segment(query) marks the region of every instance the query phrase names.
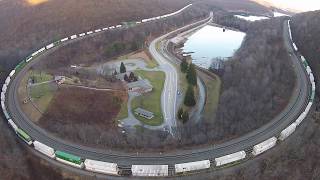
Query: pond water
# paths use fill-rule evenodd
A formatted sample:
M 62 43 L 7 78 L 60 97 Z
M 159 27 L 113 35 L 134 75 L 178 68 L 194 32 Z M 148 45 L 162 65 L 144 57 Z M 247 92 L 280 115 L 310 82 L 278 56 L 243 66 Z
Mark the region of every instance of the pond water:
M 213 59 L 220 58 L 225 59 L 233 56 L 234 52 L 240 47 L 243 40 L 245 36 L 245 33 L 226 29 L 224 33 L 223 28 L 211 26 L 209 25 L 202 28 L 188 38 L 184 45 L 183 50 L 183 54 L 190 54 L 192 58 L 193 63 L 198 66 L 208 69 L 215 60 Z
M 249 21 L 253 21 L 251 22 L 265 19 L 270 19 L 268 17 L 262 16 L 249 16 L 235 15 L 237 17 L 241 19 L 242 19 Z

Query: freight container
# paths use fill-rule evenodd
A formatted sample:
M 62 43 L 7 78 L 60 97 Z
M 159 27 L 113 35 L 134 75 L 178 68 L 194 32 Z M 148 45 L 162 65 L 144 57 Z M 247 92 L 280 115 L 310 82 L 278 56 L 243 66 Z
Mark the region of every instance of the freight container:
M 300 115 L 295 122 L 297 126 L 301 124 L 300 123 L 304 120 L 307 115 L 308 114 L 304 112 L 300 114 Z
M 70 37 L 72 41 L 72 39 L 75 39 L 77 38 L 77 35 L 73 35 Z
M 15 74 L 15 70 L 12 70 L 9 75 L 11 77 Z
M 113 163 L 111 163 L 99 161 L 87 159 L 84 162 L 85 168 L 86 170 L 95 172 L 100 173 L 116 175 L 118 175 L 119 171 L 117 164 Z
M 312 72 L 310 72 L 309 77 L 310 77 L 310 81 L 311 83 L 314 82 L 315 78 L 314 80 L 314 76 Z
M 18 136 L 19 137 L 25 142 L 29 145 L 32 145 L 32 140 L 30 136 L 25 132 L 21 129 L 19 127 L 16 131 Z
M 11 118 L 10 120 L 9 118 L 8 123 L 15 132 L 16 132 L 18 128 L 16 124 L 15 124 Z
M 10 117 L 5 107 L 3 110 L 3 112 L 7 120 L 11 118 Z
M 81 158 L 81 157 L 76 156 L 65 152 L 60 151 L 56 151 L 55 154 L 57 160 L 63 163 L 70 165 L 74 167 L 81 168 L 83 168 L 83 162 Z
M 307 66 L 306 69 L 308 75 L 312 72 L 310 66 Z
M 168 176 L 168 165 L 132 165 L 131 171 L 133 176 Z
M 101 29 L 97 29 L 96 31 L 95 29 L 95 33 L 101 32 Z
M 62 39 L 59 41 L 64 42 L 68 40 L 68 36 L 67 38 Z
M 5 101 L 5 93 L 3 92 L 1 92 L 1 101 Z
M 88 31 L 86 34 L 88 35 L 93 33 L 93 31 Z
M 34 141 L 33 143 L 35 150 L 36 150 L 45 155 L 53 159 L 55 158 L 55 156 L 54 149 L 44 144 L 37 141 Z
M 2 91 L 3 92 L 5 93 L 7 89 L 7 85 L 5 84 L 3 84 Z
M 279 140 L 283 141 L 288 137 L 296 130 L 297 125 L 295 122 L 293 123 L 289 126 L 286 128 L 280 133 Z
M 310 97 L 310 101 L 308 102 L 313 102 L 315 97 L 315 91 L 313 90 L 312 89 Z
M 109 29 L 108 27 L 104 28 L 101 30 L 105 31 Z
M 81 37 L 85 36 L 85 33 L 82 33 L 78 35 Z
M 258 144 L 253 147 L 253 152 L 251 153 L 255 156 L 260 154 L 270 149 L 276 145 L 277 138 L 275 137 L 273 137 L 267 140 L 262 142 L 263 143 Z
M 229 163 L 238 161 L 245 158 L 246 156 L 246 155 L 245 151 L 241 151 L 239 152 L 238 152 L 231 154 L 216 158 L 215 157 L 215 162 L 216 166 L 219 166 L 224 165 Z
M 186 172 L 199 170 L 206 169 L 210 168 L 210 161 L 208 160 L 202 160 L 204 161 L 189 162 L 187 163 L 175 164 L 175 172 L 177 173 L 181 173 Z
M 297 51 L 298 51 L 298 49 L 295 43 L 293 43 L 294 50 Z
M 114 26 L 110 26 L 109 29 L 114 29 L 116 27 Z
M 32 55 L 30 58 L 29 56 L 26 60 L 26 63 L 30 62 L 33 58 Z
M 47 44 L 46 49 L 50 49 L 55 46 L 54 45 L 53 43 L 52 43 L 48 45 Z
M 315 87 L 315 82 L 314 81 L 310 84 L 312 84 L 312 91 L 315 91 L 316 85 Z

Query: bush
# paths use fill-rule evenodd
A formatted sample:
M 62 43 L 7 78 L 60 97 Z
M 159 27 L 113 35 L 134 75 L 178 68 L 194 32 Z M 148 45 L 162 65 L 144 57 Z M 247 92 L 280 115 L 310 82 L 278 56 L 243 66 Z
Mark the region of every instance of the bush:
M 191 63 L 189 66 L 187 73 L 186 79 L 187 78 L 189 84 L 195 86 L 197 85 L 197 75 L 195 67 L 195 65 Z
M 189 85 L 185 96 L 184 103 L 186 106 L 191 107 L 195 105 L 196 103 L 194 92 L 194 87 L 191 85 Z

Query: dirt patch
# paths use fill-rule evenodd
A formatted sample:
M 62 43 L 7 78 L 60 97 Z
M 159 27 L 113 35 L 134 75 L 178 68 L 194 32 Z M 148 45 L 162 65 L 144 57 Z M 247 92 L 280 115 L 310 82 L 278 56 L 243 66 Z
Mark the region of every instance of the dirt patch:
M 120 110 L 122 102 L 127 101 L 127 95 L 126 91 L 104 91 L 80 88 L 76 87 L 67 87 L 64 86 L 60 87 L 47 110 L 41 118 L 38 124 L 42 127 L 63 138 L 74 142 L 86 145 L 96 145 L 100 143 L 95 141 L 103 132 L 118 131 L 117 124 L 115 120 Z

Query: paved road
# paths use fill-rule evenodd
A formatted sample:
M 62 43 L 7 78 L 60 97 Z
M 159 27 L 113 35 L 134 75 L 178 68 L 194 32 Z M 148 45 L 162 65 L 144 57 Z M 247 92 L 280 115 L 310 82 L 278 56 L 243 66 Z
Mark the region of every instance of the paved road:
M 41 60 L 46 60 L 45 57 L 48 53 L 52 53 L 56 48 L 51 49 L 29 64 L 19 73 L 18 73 L 8 89 L 8 97 L 7 104 L 8 110 L 15 122 L 33 138 L 52 147 L 57 150 L 61 150 L 86 158 L 117 163 L 120 165 L 145 164 L 167 164 L 171 166 L 176 163 L 195 161 L 199 160 L 210 159 L 243 150 L 248 150 L 254 145 L 259 143 L 273 136 L 277 135 L 286 127 L 295 120 L 305 108 L 306 106 L 308 94 L 310 90 L 310 85 L 306 74 L 299 60 L 294 54 L 288 34 L 288 28 L 285 21 L 284 26 L 284 31 L 285 43 L 289 53 L 293 53 L 292 60 L 294 69 L 297 75 L 296 87 L 294 90 L 293 95 L 287 107 L 277 116 L 267 124 L 260 128 L 250 133 L 243 136 L 224 143 L 208 147 L 191 150 L 181 150 L 177 152 L 174 152 L 158 154 L 154 153 L 150 154 L 145 153 L 141 154 L 131 153 L 123 153 L 92 148 L 82 146 L 57 138 L 43 130 L 31 122 L 31 121 L 23 112 L 19 104 L 20 101 L 17 94 L 19 85 L 28 68 L 33 64 Z M 167 98 L 169 97 L 174 98 L 173 93 L 168 91 L 164 97 Z M 172 82 L 175 75 L 173 72 L 167 82 Z M 160 63 L 169 68 L 170 70 L 170 65 L 165 62 Z M 166 115 L 169 116 L 173 116 L 173 113 Z M 173 86 L 168 83 L 167 86 Z M 173 87 L 168 89 L 174 89 Z

